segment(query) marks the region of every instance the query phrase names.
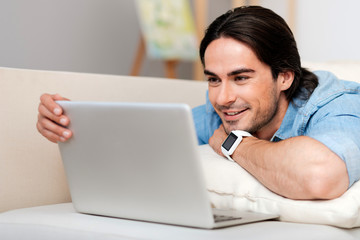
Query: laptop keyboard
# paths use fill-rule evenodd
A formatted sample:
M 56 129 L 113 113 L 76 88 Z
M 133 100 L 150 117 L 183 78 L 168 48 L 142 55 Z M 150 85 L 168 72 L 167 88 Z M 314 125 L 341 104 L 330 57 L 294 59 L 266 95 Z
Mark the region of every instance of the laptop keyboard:
M 217 222 L 229 221 L 230 220 L 242 219 L 242 217 L 237 217 L 226 215 L 221 215 L 215 214 L 214 217 L 214 221 Z

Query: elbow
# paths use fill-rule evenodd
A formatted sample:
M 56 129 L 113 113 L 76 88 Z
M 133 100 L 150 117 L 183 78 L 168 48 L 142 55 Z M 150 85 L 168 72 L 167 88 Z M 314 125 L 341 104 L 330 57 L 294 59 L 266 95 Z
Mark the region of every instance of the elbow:
M 349 184 L 349 180 L 345 164 L 343 164 L 344 166 L 340 168 L 333 168 L 335 167 L 330 168 L 322 166 L 323 167 L 316 167 L 312 169 L 309 173 L 308 180 L 305 186 L 309 196 L 312 199 L 319 199 L 328 200 L 337 198 L 344 194 L 348 188 Z

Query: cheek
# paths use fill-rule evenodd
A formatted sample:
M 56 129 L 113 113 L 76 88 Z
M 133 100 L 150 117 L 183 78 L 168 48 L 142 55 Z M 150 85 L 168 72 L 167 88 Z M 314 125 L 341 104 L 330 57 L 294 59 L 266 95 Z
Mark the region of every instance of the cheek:
M 246 103 L 248 103 L 251 107 L 254 110 L 258 113 L 263 111 L 263 110 L 268 108 L 273 102 L 273 88 L 264 88 L 256 86 L 252 86 L 251 88 L 247 89 L 247 91 L 243 91 L 243 93 L 242 97 Z
M 255 85 L 249 85 L 247 86 L 242 88 L 241 90 L 242 90 L 240 94 L 239 92 L 239 95 L 244 102 L 253 105 L 258 105 L 260 100 L 266 96 L 267 92 L 260 89 Z
M 259 98 L 259 105 L 261 109 L 267 111 L 267 110 L 276 107 L 273 105 L 277 105 L 278 97 L 278 93 L 276 87 L 272 87 L 274 88 L 269 88 L 264 94 L 262 98 Z
M 208 87 L 208 96 L 210 101 L 213 106 L 214 106 L 214 105 L 216 102 L 216 100 L 218 96 L 219 92 L 218 88 L 210 87 Z

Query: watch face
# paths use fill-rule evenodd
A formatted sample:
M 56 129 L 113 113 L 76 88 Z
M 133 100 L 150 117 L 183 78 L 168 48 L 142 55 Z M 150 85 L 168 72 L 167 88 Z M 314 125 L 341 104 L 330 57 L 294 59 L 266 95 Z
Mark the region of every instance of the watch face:
M 233 133 L 231 132 L 227 138 L 224 142 L 222 146 L 224 148 L 228 151 L 229 151 L 232 146 L 238 138 L 238 136 L 237 136 Z

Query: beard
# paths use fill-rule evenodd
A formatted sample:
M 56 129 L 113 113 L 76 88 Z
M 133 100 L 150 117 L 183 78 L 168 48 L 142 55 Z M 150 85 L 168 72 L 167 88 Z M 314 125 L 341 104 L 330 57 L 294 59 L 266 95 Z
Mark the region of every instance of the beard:
M 227 121 L 223 119 L 222 120 L 225 131 L 228 135 L 232 130 L 241 130 L 246 131 L 252 134 L 254 134 L 259 131 L 263 128 L 267 126 L 274 119 L 278 112 L 279 103 L 279 99 L 277 96 L 275 88 L 273 88 L 269 94 L 268 101 L 266 102 L 266 106 L 254 110 L 254 109 L 250 104 L 246 104 L 240 107 L 233 105 L 225 107 L 226 106 L 217 106 L 216 110 L 217 109 L 221 111 L 225 108 L 228 109 L 240 109 L 246 107 L 248 112 L 245 114 L 251 114 L 242 119 L 234 121 Z

